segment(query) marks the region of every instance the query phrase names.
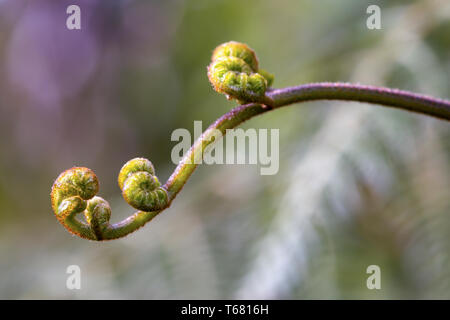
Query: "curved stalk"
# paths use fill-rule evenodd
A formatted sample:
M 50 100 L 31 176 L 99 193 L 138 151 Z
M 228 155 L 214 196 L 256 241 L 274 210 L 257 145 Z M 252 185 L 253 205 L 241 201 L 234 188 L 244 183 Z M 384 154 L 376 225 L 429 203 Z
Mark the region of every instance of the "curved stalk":
M 371 103 L 419 113 L 445 120 L 450 120 L 450 101 L 395 89 L 344 83 L 315 83 L 281 89 L 269 89 L 274 76 L 259 68 L 255 52 L 244 44 L 233 42 L 228 42 L 216 48 L 213 54 L 212 61 L 208 69 L 208 78 L 216 91 L 226 94 L 228 98 L 253 103 L 243 104 L 226 113 L 207 128 L 205 132 L 197 139 L 183 158 L 165 184 L 161 186 L 150 161 L 143 158 L 136 158 L 129 161 L 121 168 L 118 180 L 124 199 L 133 207 L 140 210 L 117 224 L 110 224 L 111 210 L 107 201 L 96 196 L 99 187 L 97 178 L 92 170 L 82 167 L 76 167 L 63 172 L 53 184 L 51 196 L 53 210 L 57 218 L 68 231 L 83 238 L 100 241 L 121 238 L 137 230 L 151 220 L 170 205 L 202 160 L 205 148 L 215 141 L 216 130 L 220 131 L 223 137 L 227 131 L 260 114 L 294 103 L 318 100 L 341 100 Z M 87 223 L 80 221 L 75 216 L 83 212 Z
M 411 92 L 371 86 L 356 85 L 345 83 L 317 83 L 268 91 L 267 96 L 275 103 L 270 106 L 253 103 L 238 106 L 222 116 L 209 126 L 195 142 L 180 162 L 171 176 L 162 187 L 168 191 L 169 201 L 164 209 L 152 212 L 139 212 L 119 223 L 110 226 L 106 234 L 104 240 L 120 238 L 136 230 L 152 219 L 170 205 L 197 167 L 194 160 L 197 155 L 202 156 L 206 147 L 213 142 L 213 133 L 215 129 L 220 130 L 224 136 L 227 129 L 231 129 L 256 116 L 275 109 L 291 104 L 316 100 L 342 100 L 364 102 L 383 105 L 424 114 L 446 120 L 450 120 L 450 101 L 417 94 Z
M 346 83 L 315 83 L 282 89 L 273 90 L 266 93 L 274 102 L 274 107 L 278 107 L 299 102 L 318 100 L 343 100 L 363 102 L 387 106 L 424 114 L 446 120 L 450 120 L 450 101 L 436 98 L 411 92 L 395 89 Z

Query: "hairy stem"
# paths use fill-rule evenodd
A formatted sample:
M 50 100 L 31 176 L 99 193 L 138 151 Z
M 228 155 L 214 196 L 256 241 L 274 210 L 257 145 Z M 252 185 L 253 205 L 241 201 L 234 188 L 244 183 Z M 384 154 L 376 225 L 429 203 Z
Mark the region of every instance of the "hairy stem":
M 199 163 L 202 163 L 204 151 L 209 145 L 226 134 L 228 129 L 233 129 L 243 122 L 258 115 L 283 106 L 299 102 L 318 100 L 342 100 L 363 102 L 383 105 L 423 114 L 450 121 L 450 101 L 444 100 L 400 90 L 343 83 L 315 83 L 275 90 L 270 89 L 275 76 L 260 68 L 256 53 L 244 43 L 230 41 L 220 45 L 214 50 L 207 72 L 208 78 L 215 91 L 225 94 L 228 99 L 237 99 L 241 105 L 230 111 L 215 121 L 194 143 L 165 184 L 161 185 L 150 160 L 143 158 L 136 158 L 128 161 L 119 172 L 118 183 L 125 201 L 131 206 L 140 210 L 117 224 L 110 224 L 111 209 L 107 201 L 97 195 L 99 188 L 98 178 L 91 169 L 83 167 L 74 167 L 61 173 L 52 186 L 51 196 L 52 208 L 57 218 L 69 232 L 90 240 L 109 240 L 123 237 L 142 227 L 170 205 L 194 171 Z M 86 223 L 77 219 L 78 213 L 83 213 Z
M 341 100 L 356 101 L 383 105 L 424 114 L 446 120 L 450 120 L 450 101 L 431 97 L 401 90 L 371 86 L 360 85 L 345 83 L 313 83 L 294 87 L 269 91 L 267 94 L 275 103 L 274 107 L 278 107 L 294 103 L 315 100 Z
M 450 101 L 417 94 L 410 92 L 380 87 L 357 85 L 345 83 L 316 83 L 281 89 L 277 89 L 267 92 L 267 96 L 273 101 L 273 105 L 269 107 L 254 103 L 238 106 L 215 121 L 194 144 L 179 164 L 164 186 L 169 192 L 170 201 L 172 201 L 197 167 L 193 160 L 196 153 L 201 154 L 206 147 L 211 143 L 211 134 L 214 129 L 219 129 L 224 136 L 227 129 L 231 129 L 255 116 L 277 108 L 299 102 L 318 100 L 343 100 L 364 102 L 383 105 L 420 113 L 446 120 L 450 120 Z
M 342 100 L 363 102 L 387 106 L 424 114 L 446 120 L 450 120 L 450 101 L 417 94 L 410 92 L 393 89 L 344 83 L 315 83 L 298 86 L 267 91 L 263 101 L 267 101 L 268 105 L 257 103 L 251 103 L 238 106 L 222 116 L 209 126 L 191 147 L 188 152 L 180 162 L 171 176 L 162 187 L 167 190 L 168 196 L 167 206 L 157 211 L 151 212 L 139 211 L 121 222 L 110 225 L 103 233 L 102 239 L 94 240 L 108 240 L 123 237 L 141 227 L 169 206 L 197 167 L 198 160 L 202 159 L 205 148 L 214 141 L 214 133 L 216 129 L 221 131 L 222 135 L 226 135 L 226 130 L 234 128 L 246 121 L 260 114 L 294 103 L 318 100 Z M 92 239 L 91 235 L 87 233 L 79 236 Z

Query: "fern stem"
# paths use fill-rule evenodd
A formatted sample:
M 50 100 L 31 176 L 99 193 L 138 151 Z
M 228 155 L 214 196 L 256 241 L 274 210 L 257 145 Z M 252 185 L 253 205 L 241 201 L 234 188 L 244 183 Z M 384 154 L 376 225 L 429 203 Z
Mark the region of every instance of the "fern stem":
M 214 142 L 215 130 L 220 130 L 223 137 L 227 131 L 256 116 L 281 107 L 295 103 L 318 100 L 342 100 L 362 102 L 382 105 L 419 113 L 450 121 L 450 101 L 435 98 L 410 92 L 393 89 L 344 83 L 314 83 L 293 87 L 266 91 L 264 96 L 258 101 L 265 101 L 268 105 L 257 103 L 251 103 L 238 106 L 222 116 L 209 126 L 195 142 L 180 162 L 171 176 L 161 188 L 156 188 L 160 191 L 155 197 L 167 194 L 166 198 L 154 198 L 161 200 L 162 205 L 153 211 L 138 211 L 122 221 L 115 224 L 106 224 L 100 233 L 100 237 L 92 233 L 88 226 L 71 216 L 65 219 L 59 219 L 69 231 L 83 238 L 94 240 L 110 240 L 120 238 L 137 230 L 151 220 L 170 205 L 197 167 L 198 160 L 203 158 L 203 152 L 208 145 Z M 62 200 L 57 192 L 61 191 L 63 196 L 74 196 L 70 187 L 65 194 L 64 189 L 59 190 L 63 184 L 56 182 L 52 197 L 55 213 L 59 213 L 58 200 Z M 138 161 L 136 170 L 132 166 L 131 171 L 141 170 L 142 163 L 145 159 L 138 158 L 131 161 Z M 86 176 L 96 176 L 88 168 L 72 168 L 84 172 Z M 94 190 L 94 195 L 98 190 L 96 177 L 89 180 L 93 185 L 90 191 Z M 152 164 L 147 164 L 149 174 L 154 175 Z M 128 178 L 128 172 L 122 178 Z M 119 184 L 121 184 L 121 176 L 119 176 Z M 83 187 L 87 183 L 82 180 Z M 110 210 L 108 205 L 105 210 Z M 103 219 L 109 220 L 109 216 Z
M 273 90 L 266 93 L 275 103 L 274 107 L 278 107 L 294 103 L 315 100 L 341 100 L 356 101 L 382 105 L 424 114 L 446 120 L 450 120 L 450 101 L 400 90 L 380 87 L 343 83 L 314 83 L 293 87 Z
M 178 194 L 197 166 L 193 160 L 196 153 L 203 152 L 206 146 L 210 144 L 213 130 L 218 128 L 224 136 L 227 129 L 231 129 L 248 120 L 258 115 L 277 108 L 295 103 L 319 100 L 342 100 L 362 102 L 377 104 L 398 108 L 405 110 L 424 114 L 446 120 L 450 120 L 450 101 L 435 98 L 406 91 L 372 86 L 368 86 L 344 83 L 315 83 L 273 90 L 266 92 L 267 96 L 273 103 L 270 107 L 253 103 L 238 106 L 222 116 L 213 123 L 192 146 L 175 170 L 164 186 L 169 193 L 170 202 Z

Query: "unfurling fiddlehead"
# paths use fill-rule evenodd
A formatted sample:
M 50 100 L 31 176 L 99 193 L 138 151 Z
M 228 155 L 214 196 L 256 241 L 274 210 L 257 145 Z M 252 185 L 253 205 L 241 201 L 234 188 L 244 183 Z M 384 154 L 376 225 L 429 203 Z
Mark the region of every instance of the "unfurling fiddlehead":
M 119 173 L 118 182 L 124 198 L 131 206 L 139 210 L 146 211 L 154 211 L 162 209 L 167 205 L 168 200 L 168 196 L 167 192 L 164 188 L 160 187 L 160 183 L 158 179 L 155 175 L 155 171 L 153 165 L 148 159 L 142 158 L 135 158 L 135 159 L 128 161 L 122 168 Z
M 53 210 L 57 218 L 68 231 L 81 237 L 93 240 L 104 240 L 113 239 L 126 234 L 131 230 L 127 226 L 137 225 L 147 217 L 154 217 L 150 215 L 144 215 L 148 212 L 157 212 L 168 206 L 168 195 L 166 190 L 161 187 L 153 166 L 151 162 L 144 158 L 136 158 L 127 162 L 120 171 L 118 179 L 119 186 L 122 190 L 123 197 L 131 206 L 142 211 L 135 214 L 132 219 L 128 219 L 116 225 L 111 225 L 109 221 L 111 217 L 111 209 L 107 201 L 97 195 L 99 188 L 98 179 L 92 170 L 82 167 L 75 167 L 65 171 L 57 178 L 52 187 L 51 197 Z M 83 212 L 86 222 L 82 222 L 75 217 Z
M 214 51 L 211 63 L 208 68 L 208 77 L 215 90 L 239 101 L 244 104 L 233 109 L 215 121 L 192 146 L 165 184 L 161 186 L 151 162 L 143 158 L 136 158 L 126 163 L 119 173 L 118 182 L 125 200 L 133 207 L 140 210 L 119 223 L 110 224 L 111 210 L 108 202 L 96 195 L 99 188 L 98 180 L 93 171 L 87 168 L 76 167 L 63 172 L 54 182 L 51 194 L 52 207 L 57 219 L 72 233 L 89 240 L 109 240 L 123 237 L 137 230 L 170 205 L 198 165 L 193 160 L 196 154 L 203 154 L 203 150 L 213 141 L 212 137 L 215 130 L 219 130 L 224 134 L 230 129 L 255 116 L 283 106 L 299 102 L 318 100 L 342 100 L 363 102 L 388 106 L 436 117 L 445 120 L 450 120 L 450 101 L 404 91 L 393 89 L 342 83 L 316 83 L 275 90 L 270 88 L 274 77 L 258 67 L 258 61 L 254 51 L 244 44 L 235 42 L 228 42 L 217 47 Z M 75 216 L 83 212 L 86 222 L 79 221 Z
M 258 102 L 271 105 L 272 101 L 265 94 L 268 87 L 270 87 L 274 79 L 273 75 L 263 70 L 259 69 L 258 60 L 254 51 L 245 44 L 232 41 L 218 46 L 213 52 L 210 65 L 208 67 L 208 78 L 216 91 L 226 94 L 229 99 L 237 99 L 240 103 L 251 102 Z
M 110 214 L 109 206 L 106 201 L 99 197 L 94 196 L 98 193 L 99 187 L 98 179 L 93 171 L 87 168 L 81 167 L 75 167 L 61 173 L 54 183 L 52 188 L 51 197 L 53 210 L 57 218 L 66 228 L 70 232 L 85 238 L 92 239 L 99 239 L 99 232 L 106 227 L 109 222 Z M 77 214 L 83 212 L 86 218 L 87 224 L 80 221 L 76 218 Z

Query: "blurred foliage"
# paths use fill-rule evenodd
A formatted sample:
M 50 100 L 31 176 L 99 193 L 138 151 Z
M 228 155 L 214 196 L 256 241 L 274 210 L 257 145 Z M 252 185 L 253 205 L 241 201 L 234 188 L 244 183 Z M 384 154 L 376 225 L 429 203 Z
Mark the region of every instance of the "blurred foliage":
M 1 0 L 0 5 L 0 261 L 0 298 L 15 299 L 38 298 L 161 298 L 360 298 L 450 298 L 450 129 L 446 122 L 400 111 L 354 103 L 316 102 L 281 109 L 245 123 L 244 128 L 280 128 L 280 172 L 274 176 L 260 176 L 257 166 L 243 165 L 200 166 L 171 207 L 147 226 L 122 240 L 98 244 L 70 236 L 58 223 L 51 211 L 49 189 L 60 172 L 76 164 L 94 169 L 100 180 L 100 195 L 111 202 L 114 223 L 134 211 L 122 200 L 116 180 L 121 165 L 137 155 L 152 159 L 161 180 L 165 180 L 176 166 L 170 160 L 172 130 L 180 127 L 193 131 L 193 120 L 202 120 L 205 127 L 236 104 L 213 92 L 205 74 L 212 50 L 220 43 L 231 40 L 245 42 L 256 51 L 265 68 L 275 74 L 275 88 L 317 81 L 347 81 L 396 87 L 450 99 L 450 3 L 445 0 L 413 1 L 300 0 L 262 1 L 212 0 L 172 1 L 49 1 Z M 82 31 L 70 31 L 65 28 L 66 8 L 70 4 L 80 4 L 82 11 Z M 73 263 L 82 269 L 82 290 L 66 290 L 66 268 Z M 377 3 L 382 9 L 382 30 L 366 29 L 366 7 Z M 366 267 L 373 264 L 381 266 L 382 290 L 366 289 Z

